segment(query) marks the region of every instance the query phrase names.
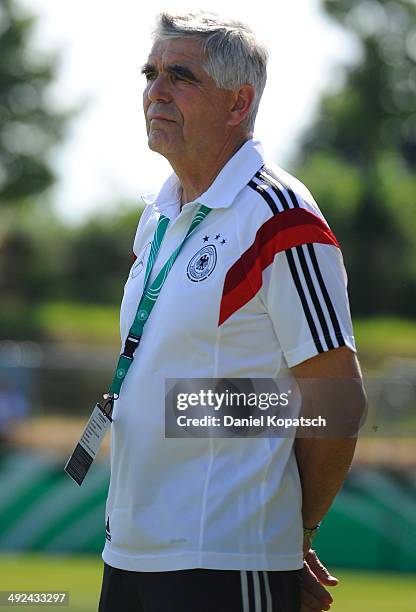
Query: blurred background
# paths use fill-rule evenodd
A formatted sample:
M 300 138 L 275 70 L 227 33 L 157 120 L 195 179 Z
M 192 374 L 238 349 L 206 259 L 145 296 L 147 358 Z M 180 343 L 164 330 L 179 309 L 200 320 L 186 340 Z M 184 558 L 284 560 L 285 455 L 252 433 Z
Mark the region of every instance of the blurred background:
M 141 195 L 156 190 L 170 169 L 166 162 L 147 150 L 141 107 L 142 78 L 139 70 L 147 56 L 155 13 L 173 4 L 147 7 L 133 0 L 105 3 L 95 0 L 0 0 L 0 589 L 70 590 L 70 611 L 85 612 L 96 609 L 101 579 L 100 553 L 105 539 L 104 508 L 109 476 L 108 441 L 80 490 L 62 471 L 96 400 L 108 385 L 119 349 L 118 310 L 131 261 L 131 248 L 141 209 Z M 349 278 L 349 290 L 357 344 L 369 394 L 370 410 L 349 477 L 332 508 L 315 543 L 322 559 L 342 583 L 333 591 L 336 612 L 408 612 L 416 610 L 416 3 L 412 0 L 366 0 L 263 2 L 260 10 L 231 0 L 212 1 L 209 7 L 249 22 L 271 48 L 269 80 L 260 108 L 256 131 L 274 161 L 306 182 L 341 243 Z

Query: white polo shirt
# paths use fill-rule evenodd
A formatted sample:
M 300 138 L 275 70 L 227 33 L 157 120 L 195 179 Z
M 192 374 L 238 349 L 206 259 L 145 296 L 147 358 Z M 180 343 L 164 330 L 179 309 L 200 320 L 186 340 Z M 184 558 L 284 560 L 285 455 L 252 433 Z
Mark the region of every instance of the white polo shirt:
M 250 139 L 235 153 L 203 196 L 179 209 L 178 180 L 173 174 L 142 213 L 134 243 L 135 260 L 126 283 L 121 309 L 121 333 L 123 346 L 143 291 L 143 278 L 152 239 L 161 212 L 171 219 L 151 276 L 151 282 L 184 236 L 200 203 L 213 209 L 183 247 L 168 276 L 144 330 L 143 337 L 115 405 L 112 429 L 111 480 L 106 509 L 107 538 L 102 559 L 113 567 L 136 571 L 164 571 L 195 568 L 259 570 L 286 570 L 302 568 L 301 486 L 291 438 L 250 438 L 166 439 L 164 434 L 165 378 L 276 378 L 295 365 L 324 351 L 344 345 L 355 350 L 347 293 L 346 276 L 339 247 L 309 191 L 298 180 L 264 159 L 260 143 Z

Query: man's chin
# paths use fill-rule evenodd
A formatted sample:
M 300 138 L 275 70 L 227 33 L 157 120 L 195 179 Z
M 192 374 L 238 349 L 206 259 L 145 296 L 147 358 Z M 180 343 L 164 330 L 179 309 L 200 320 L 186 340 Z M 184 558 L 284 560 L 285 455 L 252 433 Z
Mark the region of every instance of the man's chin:
M 148 138 L 148 145 L 149 149 L 162 155 L 165 155 L 169 150 L 169 144 L 165 138 L 158 136 L 154 134 L 150 134 Z

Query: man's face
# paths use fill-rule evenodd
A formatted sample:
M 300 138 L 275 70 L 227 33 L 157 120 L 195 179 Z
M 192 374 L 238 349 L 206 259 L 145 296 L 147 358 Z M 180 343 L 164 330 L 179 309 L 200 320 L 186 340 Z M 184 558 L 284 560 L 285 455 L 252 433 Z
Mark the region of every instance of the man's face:
M 194 154 L 202 155 L 210 150 L 215 151 L 225 140 L 227 123 L 233 103 L 233 93 L 227 90 L 219 89 L 213 80 L 202 67 L 203 59 L 199 41 L 184 39 L 158 40 L 154 44 L 142 71 L 148 80 L 143 95 L 143 104 L 146 121 L 149 148 L 163 155 L 173 162 L 178 155 L 183 159 L 191 159 Z

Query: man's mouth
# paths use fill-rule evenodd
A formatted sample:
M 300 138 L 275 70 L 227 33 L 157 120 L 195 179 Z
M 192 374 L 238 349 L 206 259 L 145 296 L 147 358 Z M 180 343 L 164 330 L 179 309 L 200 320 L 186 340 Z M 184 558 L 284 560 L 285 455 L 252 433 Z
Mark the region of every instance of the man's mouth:
M 174 121 L 173 120 L 162 116 L 156 115 L 155 116 L 151 116 L 149 119 L 150 122 L 155 121 L 160 121 L 169 122 L 173 123 Z

